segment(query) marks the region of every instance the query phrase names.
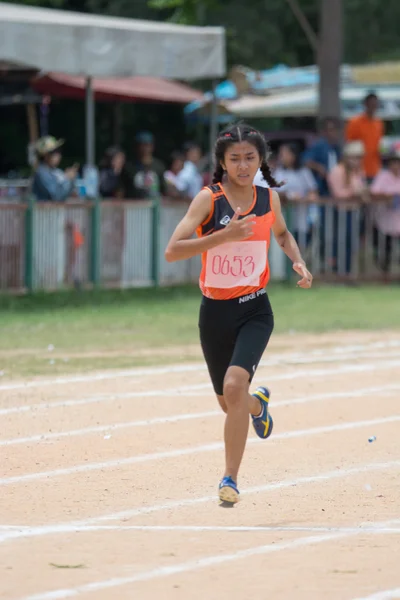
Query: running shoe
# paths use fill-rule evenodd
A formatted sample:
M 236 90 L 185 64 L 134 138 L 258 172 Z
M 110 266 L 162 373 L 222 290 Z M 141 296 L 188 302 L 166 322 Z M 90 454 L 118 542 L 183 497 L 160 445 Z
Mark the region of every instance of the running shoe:
M 239 497 L 240 493 L 238 489 L 235 481 L 229 476 L 222 479 L 219 485 L 219 498 L 221 502 L 226 502 L 230 504 L 234 504 L 239 502 Z
M 268 407 L 270 396 L 270 391 L 265 387 L 258 387 L 256 391 L 252 395 L 257 398 L 260 402 L 262 410 L 261 414 L 257 417 L 252 415 L 252 421 L 254 429 L 259 438 L 266 439 L 271 435 L 273 428 L 273 421 L 271 416 L 269 413 Z

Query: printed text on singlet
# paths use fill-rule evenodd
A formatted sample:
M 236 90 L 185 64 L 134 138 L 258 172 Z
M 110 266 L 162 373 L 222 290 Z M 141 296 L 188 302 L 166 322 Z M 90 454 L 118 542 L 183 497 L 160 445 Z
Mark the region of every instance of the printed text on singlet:
M 266 268 L 267 254 L 267 244 L 265 240 L 263 241 L 231 242 L 219 246 L 207 252 L 205 284 L 208 287 L 223 289 L 238 287 L 257 287 L 260 283 L 260 278 Z

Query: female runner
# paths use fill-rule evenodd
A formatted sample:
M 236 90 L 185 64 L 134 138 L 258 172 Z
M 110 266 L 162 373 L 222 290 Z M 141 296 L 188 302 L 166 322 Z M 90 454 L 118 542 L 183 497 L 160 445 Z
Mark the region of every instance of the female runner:
M 215 160 L 216 168 L 212 185 L 205 188 L 194 198 L 185 216 L 177 226 L 165 251 L 166 260 L 170 262 L 187 259 L 202 253 L 202 269 L 200 277 L 200 286 L 203 296 L 200 309 L 199 325 L 201 345 L 218 402 L 226 415 L 224 435 L 226 468 L 219 486 L 219 497 L 221 501 L 235 504 L 239 499 L 237 478 L 247 439 L 250 413 L 256 434 L 261 438 L 267 439 L 272 432 L 273 422 L 268 410 L 270 394 L 268 388 L 260 387 L 250 396 L 249 387 L 273 330 L 274 321 L 271 306 L 265 288 L 269 279 L 268 251 L 271 229 L 282 249 L 293 263 L 293 268 L 301 277 L 297 285 L 302 288 L 311 288 L 312 276 L 307 269 L 298 247 L 283 218 L 278 194 L 270 188 L 280 186 L 273 178 L 267 162 L 268 147 L 261 133 L 245 124 L 228 128 L 218 136 L 215 148 Z M 252 185 L 259 168 L 270 189 Z M 196 231 L 197 239 L 192 237 Z

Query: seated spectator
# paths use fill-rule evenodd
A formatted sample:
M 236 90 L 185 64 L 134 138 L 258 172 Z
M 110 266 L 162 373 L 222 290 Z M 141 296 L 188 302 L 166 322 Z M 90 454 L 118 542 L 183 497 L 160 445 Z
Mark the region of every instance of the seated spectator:
M 73 192 L 78 171 L 78 164 L 63 171 L 58 168 L 62 157 L 60 151 L 60 147 L 64 144 L 63 140 L 57 140 L 51 136 L 46 136 L 39 139 L 36 144 L 35 148 L 38 158 L 39 164 L 34 174 L 32 186 L 32 192 L 38 201 L 65 201 Z
M 367 200 L 369 194 L 362 165 L 364 154 L 364 147 L 362 142 L 355 141 L 345 145 L 343 152 L 343 158 L 341 162 L 332 169 L 328 176 L 328 182 L 332 196 L 337 200 L 337 208 L 333 213 L 334 235 L 334 243 L 333 256 L 335 264 L 335 271 L 339 267 L 338 262 L 339 228 L 341 224 L 340 214 L 344 211 L 345 235 L 345 274 L 350 275 L 352 268 L 353 257 L 355 246 L 352 239 L 353 234 L 359 237 L 361 231 L 354 231 L 353 222 L 353 215 L 356 210 L 360 209 L 361 203 Z
M 192 199 L 200 192 L 203 187 L 203 179 L 199 167 L 202 155 L 200 147 L 196 143 L 190 142 L 185 145 L 185 159 L 184 168 L 179 173 L 177 179 L 179 189 L 188 197 Z
M 167 192 L 168 196 L 176 198 L 184 198 L 184 191 L 182 188 L 182 184 L 179 180 L 178 176 L 184 167 L 184 155 L 179 152 L 174 152 L 171 156 L 168 170 L 164 173 L 164 177 L 167 183 Z
M 136 146 L 134 159 L 128 167 L 132 183 L 132 199 L 150 199 L 159 195 L 166 195 L 166 182 L 164 178 L 165 167 L 161 161 L 154 157 L 154 138 L 152 134 L 148 132 L 141 132 L 136 137 Z
M 379 172 L 372 184 L 371 189 L 372 194 L 378 195 L 382 197 L 386 197 L 386 201 L 377 203 L 373 210 L 374 222 L 373 240 L 377 261 L 384 273 L 388 273 L 390 266 L 392 254 L 393 238 L 400 237 L 400 150 L 394 150 L 387 159 L 387 167 Z M 379 234 L 383 235 L 383 256 L 379 256 Z
M 118 147 L 112 147 L 106 150 L 105 156 L 100 166 L 100 181 L 99 190 L 101 195 L 105 198 L 127 198 L 132 197 L 133 190 L 133 186 L 131 178 L 126 167 L 126 157 L 124 152 Z
M 285 144 L 281 146 L 278 157 L 278 165 L 274 173 L 274 178 L 285 183 L 279 190 L 290 200 L 302 204 L 295 206 L 292 225 L 293 231 L 296 241 L 300 240 L 307 245 L 311 242 L 311 229 L 318 219 L 318 208 L 313 204 L 305 204 L 317 201 L 318 197 L 317 192 L 317 185 L 310 170 L 306 167 L 301 166 L 300 153 L 296 145 L 292 144 Z

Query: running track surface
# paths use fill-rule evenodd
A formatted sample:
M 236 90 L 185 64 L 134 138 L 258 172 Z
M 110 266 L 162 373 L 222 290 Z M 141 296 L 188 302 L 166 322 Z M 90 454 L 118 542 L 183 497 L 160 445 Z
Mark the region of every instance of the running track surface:
M 400 598 L 398 559 L 400 553 L 400 334 L 357 333 L 331 336 L 293 336 L 293 341 L 267 351 L 254 383 L 269 385 L 272 391 L 271 410 L 275 424 L 273 437 L 263 443 L 251 431 L 240 478 L 241 503 L 231 510 L 219 507 L 215 491 L 223 468 L 223 416 L 218 410 L 203 363 L 138 369 L 126 372 L 94 374 L 30 382 L 0 382 L 0 453 L 0 598 L 6 600 L 112 599 L 169 600 L 257 599 L 340 600 Z

